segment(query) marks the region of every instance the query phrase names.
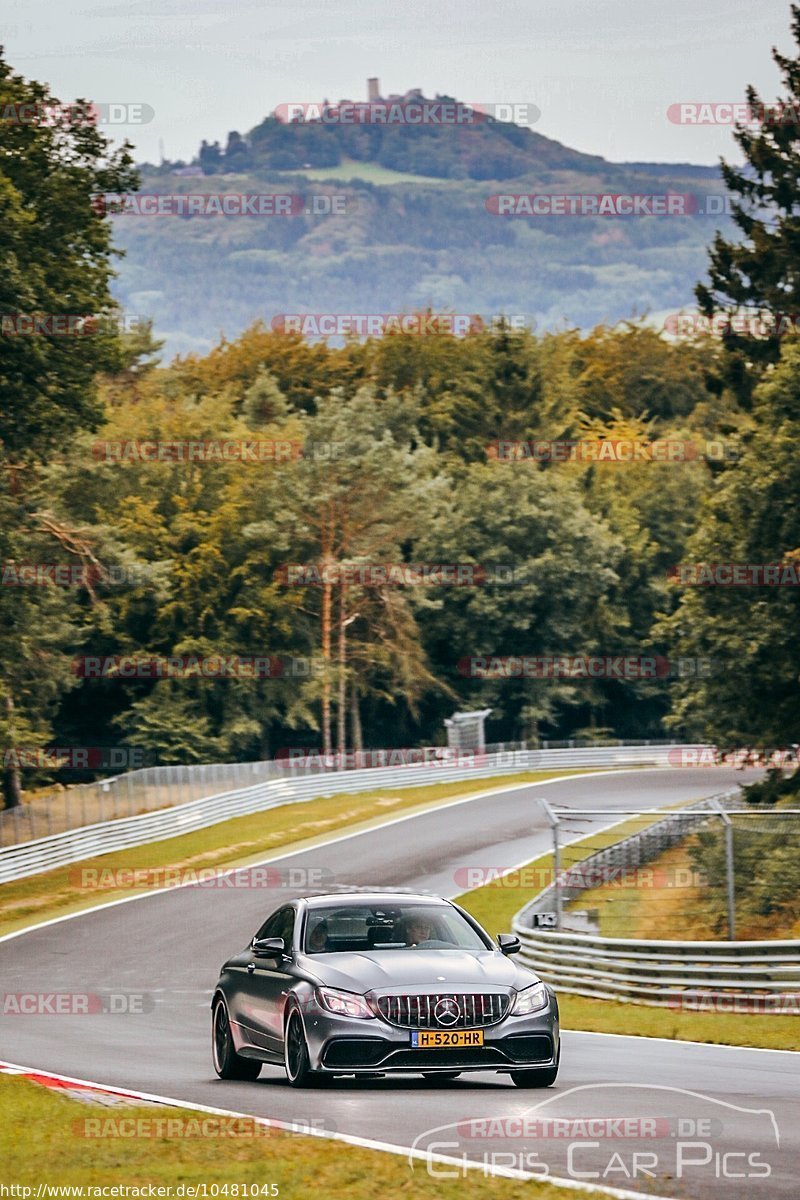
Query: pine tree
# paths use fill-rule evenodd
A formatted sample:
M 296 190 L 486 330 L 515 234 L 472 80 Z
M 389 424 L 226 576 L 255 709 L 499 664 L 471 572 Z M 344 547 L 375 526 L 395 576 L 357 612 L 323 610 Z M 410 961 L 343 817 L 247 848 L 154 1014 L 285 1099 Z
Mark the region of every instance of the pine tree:
M 695 288 L 701 311 L 707 316 L 747 312 L 767 319 L 768 336 L 753 337 L 750 333 L 725 332 L 725 342 L 732 355 L 728 365 L 730 378 L 741 400 L 747 401 L 765 363 L 777 361 L 787 321 L 800 314 L 800 274 L 797 268 L 800 255 L 800 21 L 800 4 L 791 4 L 792 31 L 799 53 L 789 58 L 773 48 L 772 55 L 781 72 L 787 96 L 772 104 L 763 102 L 754 87 L 747 87 L 746 96 L 754 124 L 737 126 L 734 137 L 744 155 L 745 165 L 739 169 L 721 159 L 722 176 L 731 195 L 732 218 L 744 237 L 739 243 L 728 242 L 718 231 L 710 250 L 710 281 Z

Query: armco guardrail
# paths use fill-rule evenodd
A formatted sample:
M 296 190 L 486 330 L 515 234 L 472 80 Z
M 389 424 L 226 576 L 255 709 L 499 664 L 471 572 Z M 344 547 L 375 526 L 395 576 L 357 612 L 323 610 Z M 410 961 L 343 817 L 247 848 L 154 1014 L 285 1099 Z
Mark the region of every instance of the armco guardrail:
M 664 746 L 609 746 L 563 750 L 515 751 L 477 757 L 471 765 L 373 768 L 270 780 L 157 811 L 80 827 L 59 834 L 5 847 L 0 852 L 0 884 L 90 857 L 174 837 L 230 819 L 285 804 L 302 802 L 333 794 L 493 777 L 529 770 L 668 765 L 670 752 L 685 749 L 704 749 L 700 746 L 682 747 Z
M 537 895 L 514 917 L 513 928 L 521 941 L 520 960 L 560 991 L 593 998 L 678 1009 L 724 1011 L 729 1010 L 800 1014 L 800 940 L 718 941 L 643 940 L 531 926 L 536 914 L 552 910 L 556 888 L 552 885 Z M 716 814 L 709 799 L 681 810 L 563 870 L 562 902 L 573 900 L 607 869 L 624 871 L 652 861 L 658 854 Z M 734 812 L 742 805 L 737 793 L 725 793 L 713 800 L 725 800 L 727 811 Z M 576 885 L 570 885 L 570 870 L 576 876 Z M 666 828 L 674 822 L 675 831 Z
M 0 847 L 50 836 L 83 826 L 130 817 L 277 779 L 334 771 L 421 764 L 444 766 L 451 759 L 466 759 L 477 753 L 443 746 L 408 749 L 373 749 L 326 754 L 310 750 L 305 758 L 300 751 L 289 751 L 280 759 L 198 764 L 175 764 L 134 769 L 109 777 L 100 776 L 92 782 L 54 789 L 49 795 L 37 795 L 22 804 L 0 812 Z M 523 742 L 506 742 L 485 746 L 484 755 L 533 749 Z M 535 749 L 592 749 L 597 743 L 575 740 L 566 742 L 543 743 Z M 674 746 L 674 741 L 604 742 L 608 746 Z M 119 751 L 112 749 L 100 752 L 119 762 Z M 82 752 L 88 763 L 88 750 Z
M 756 1009 L 800 1013 L 800 940 L 723 942 L 641 941 L 529 929 L 516 919 L 512 928 L 524 944 L 519 959 L 560 991 L 590 997 L 664 1007 L 694 1009 L 713 999 L 715 1008 L 724 1010 L 726 1001 L 739 1000 Z

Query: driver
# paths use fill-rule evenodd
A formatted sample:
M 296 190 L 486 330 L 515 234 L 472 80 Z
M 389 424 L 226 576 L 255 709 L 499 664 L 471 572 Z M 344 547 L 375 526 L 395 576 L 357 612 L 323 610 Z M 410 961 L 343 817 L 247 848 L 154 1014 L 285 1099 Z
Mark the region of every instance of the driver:
M 409 917 L 405 924 L 405 931 L 406 945 L 411 946 L 433 938 L 433 928 L 432 924 L 426 917 L 419 915 Z
M 323 952 L 328 950 L 328 925 L 327 920 L 323 919 L 317 923 L 310 933 L 308 943 L 309 950 L 312 952 Z

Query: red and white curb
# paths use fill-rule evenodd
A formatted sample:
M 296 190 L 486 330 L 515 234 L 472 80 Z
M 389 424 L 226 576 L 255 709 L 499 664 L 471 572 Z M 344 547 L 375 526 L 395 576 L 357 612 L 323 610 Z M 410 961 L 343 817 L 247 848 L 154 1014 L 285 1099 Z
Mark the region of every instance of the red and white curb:
M 23 1078 L 32 1083 L 48 1088 L 79 1102 L 106 1107 L 123 1106 L 142 1106 L 146 1104 L 157 1103 L 157 1101 L 146 1101 L 120 1090 L 78 1080 L 69 1080 L 64 1077 L 28 1069 L 4 1062 L 0 1062 L 0 1074 L 13 1075 Z

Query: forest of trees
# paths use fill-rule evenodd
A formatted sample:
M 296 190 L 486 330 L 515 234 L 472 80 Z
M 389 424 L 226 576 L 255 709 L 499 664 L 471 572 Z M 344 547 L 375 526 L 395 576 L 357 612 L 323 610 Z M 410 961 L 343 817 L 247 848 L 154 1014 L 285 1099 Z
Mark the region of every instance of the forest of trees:
M 53 734 L 59 744 L 127 742 L 158 762 L 258 758 L 290 746 L 322 747 L 327 718 L 334 745 L 416 745 L 442 741 L 443 721 L 455 708 L 492 707 L 491 740 L 569 736 L 595 728 L 633 737 L 658 736 L 685 683 L 673 671 L 643 680 L 469 677 L 463 660 L 488 656 L 659 656 L 668 659 L 714 658 L 735 694 L 740 671 L 718 648 L 660 627 L 681 599 L 670 569 L 697 556 L 701 512 L 744 467 L 754 419 L 726 385 L 720 345 L 671 345 L 642 328 L 543 337 L 495 329 L 467 336 L 398 334 L 334 349 L 257 327 L 207 356 L 159 367 L 137 346 L 125 368 L 100 380 L 106 419 L 96 433 L 75 434 L 5 498 L 20 514 L 13 547 L 4 562 L 74 562 L 86 567 L 86 587 L 3 587 L 0 602 L 28 632 L 7 647 L 17 674 L 47 671 Z M 55 664 L 85 656 L 216 656 L 276 656 L 287 667 L 275 679 L 64 679 L 54 688 Z M 476 580 L 464 586 L 358 582 L 292 586 L 287 566 L 328 564 L 477 564 Z M 681 445 L 688 460 L 531 462 L 531 448 L 565 441 Z M 41 680 L 17 698 L 17 715 L 47 738 Z M 701 706 L 683 716 L 678 731 L 692 737 L 708 732 L 711 713 Z M 184 461 L 150 461 L 158 442 Z M 785 389 L 799 386 L 800 372 L 787 360 Z M 230 461 L 214 460 L 213 444 L 228 442 Z

